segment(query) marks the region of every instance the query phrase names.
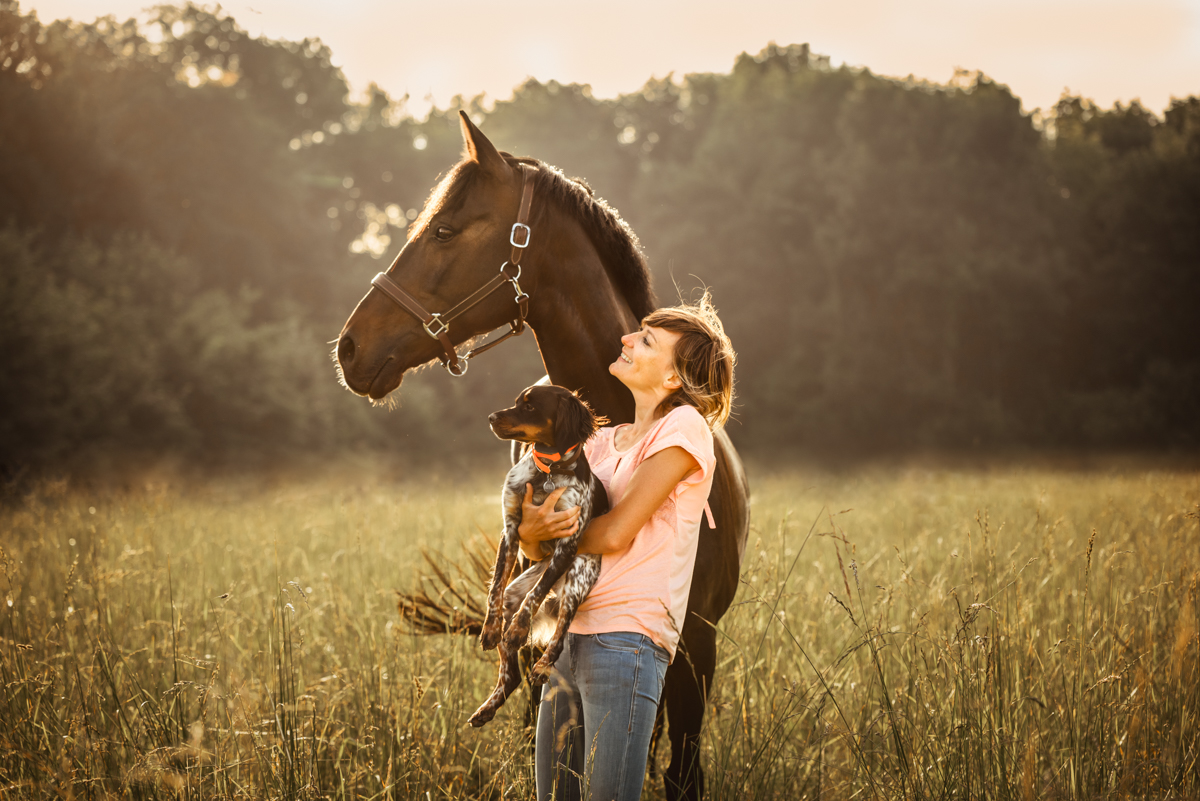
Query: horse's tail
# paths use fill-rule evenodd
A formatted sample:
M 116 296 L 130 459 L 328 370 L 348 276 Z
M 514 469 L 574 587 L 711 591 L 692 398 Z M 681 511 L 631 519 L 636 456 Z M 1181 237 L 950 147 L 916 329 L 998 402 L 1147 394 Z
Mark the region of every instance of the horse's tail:
M 496 549 L 496 542 L 489 543 L 482 535 L 471 540 L 464 548 L 465 559 L 453 559 L 451 571 L 444 567 L 448 559 L 422 551 L 426 570 L 418 579 L 418 590 L 410 592 L 397 591 L 397 607 L 400 617 L 415 634 L 464 634 L 475 637 L 480 634 L 486 614 L 486 603 L 488 584 L 491 578 L 491 566 Z

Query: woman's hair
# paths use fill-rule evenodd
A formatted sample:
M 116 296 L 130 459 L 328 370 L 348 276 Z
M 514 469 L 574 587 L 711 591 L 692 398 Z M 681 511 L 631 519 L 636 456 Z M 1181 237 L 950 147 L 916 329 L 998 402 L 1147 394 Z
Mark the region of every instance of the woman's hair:
M 707 291 L 698 303 L 658 309 L 645 317 L 641 324 L 677 333 L 679 337 L 674 347 L 673 366 L 682 386 L 663 400 L 658 409 L 661 414 L 685 403 L 695 407 L 714 431 L 723 425 L 730 415 L 733 403 L 735 354 Z

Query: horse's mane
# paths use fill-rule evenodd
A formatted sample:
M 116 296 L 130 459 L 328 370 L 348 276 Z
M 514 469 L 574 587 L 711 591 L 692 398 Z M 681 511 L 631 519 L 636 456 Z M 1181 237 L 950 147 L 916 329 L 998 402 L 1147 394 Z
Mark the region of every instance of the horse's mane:
M 561 209 L 570 214 L 580 223 L 596 248 L 614 284 L 629 305 L 634 317 L 639 321 L 655 309 L 658 304 L 652 287 L 649 270 L 641 251 L 640 242 L 636 234 L 615 209 L 603 199 L 595 197 L 592 189 L 583 179 L 567 178 L 561 170 L 532 158 L 518 158 L 505 153 L 503 155 L 510 164 L 529 164 L 539 168 L 535 181 L 536 197 L 547 197 Z
M 583 180 L 568 178 L 559 170 L 536 159 L 500 153 L 510 165 L 528 164 L 538 169 L 535 178 L 535 205 L 547 200 L 576 219 L 588 235 L 618 292 L 627 302 L 635 318 L 639 321 L 658 306 L 651 283 L 649 270 L 640 249 L 640 242 L 631 228 L 605 200 L 595 197 L 592 190 Z M 464 199 L 479 174 L 478 163 L 468 160 L 457 164 L 434 191 L 423 215 L 414 224 L 410 237 L 425 224 L 436 208 L 452 207 Z

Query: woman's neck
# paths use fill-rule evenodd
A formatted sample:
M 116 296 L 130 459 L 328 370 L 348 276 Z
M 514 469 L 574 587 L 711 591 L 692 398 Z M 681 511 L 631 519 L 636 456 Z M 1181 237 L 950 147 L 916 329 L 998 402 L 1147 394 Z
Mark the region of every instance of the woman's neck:
M 659 407 L 666 394 L 634 391 L 635 409 L 634 422 L 621 432 L 623 444 L 630 444 L 639 440 L 660 420 Z

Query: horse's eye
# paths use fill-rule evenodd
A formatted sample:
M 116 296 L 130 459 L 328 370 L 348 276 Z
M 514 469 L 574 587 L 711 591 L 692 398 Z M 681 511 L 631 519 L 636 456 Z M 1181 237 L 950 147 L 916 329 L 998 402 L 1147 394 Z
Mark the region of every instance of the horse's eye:
M 445 225 L 438 225 L 434 233 L 436 238 L 440 241 L 445 242 L 450 240 L 454 235 L 454 230 Z

